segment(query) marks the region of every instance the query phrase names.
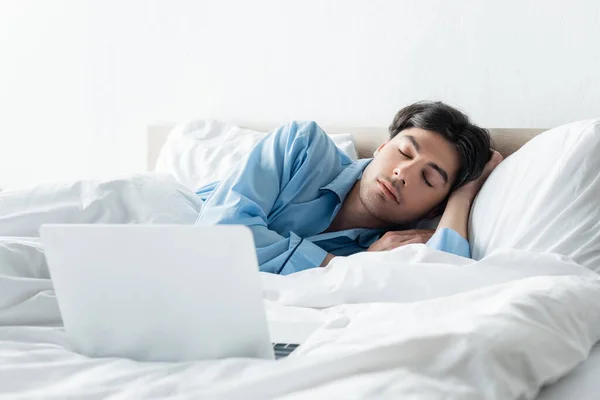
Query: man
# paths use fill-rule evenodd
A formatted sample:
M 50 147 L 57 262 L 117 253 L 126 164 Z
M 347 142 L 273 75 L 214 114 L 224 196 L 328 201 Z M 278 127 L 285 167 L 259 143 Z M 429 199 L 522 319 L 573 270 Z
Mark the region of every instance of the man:
M 202 187 L 198 193 L 205 202 L 196 221 L 196 225 L 241 224 L 252 229 L 261 271 L 288 274 L 310 268 L 326 266 L 335 256 L 346 256 L 362 251 L 382 251 L 413 243 L 427 243 L 437 249 L 469 257 L 470 250 L 467 238 L 467 224 L 471 203 L 488 175 L 502 159 L 499 153 L 492 151 L 489 132 L 470 123 L 466 115 L 441 102 L 420 102 L 404 108 L 398 112 L 390 128 L 390 138 L 380 146 L 374 158 L 352 162 L 314 122 L 293 122 L 278 129 L 256 145 L 239 168 L 222 181 Z M 437 216 L 444 211 L 435 235 L 427 231 L 393 231 L 404 225 L 424 218 Z

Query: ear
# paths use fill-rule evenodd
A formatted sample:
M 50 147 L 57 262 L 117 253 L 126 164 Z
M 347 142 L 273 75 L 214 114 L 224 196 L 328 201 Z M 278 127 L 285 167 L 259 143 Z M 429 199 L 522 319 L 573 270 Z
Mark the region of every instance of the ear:
M 375 151 L 373 155 L 374 157 L 377 156 L 378 153 L 382 150 L 385 145 L 389 143 L 390 139 L 387 140 L 378 147 Z

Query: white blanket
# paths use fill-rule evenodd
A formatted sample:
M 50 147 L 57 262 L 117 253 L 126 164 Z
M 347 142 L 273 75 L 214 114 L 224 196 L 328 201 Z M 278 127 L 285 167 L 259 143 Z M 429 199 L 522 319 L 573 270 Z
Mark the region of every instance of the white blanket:
M 73 353 L 60 326 L 60 317 L 39 241 L 36 237 L 36 224 L 43 222 L 127 222 L 146 223 L 157 222 L 193 223 L 197 203 L 194 196 L 166 178 L 140 177 L 118 181 L 119 192 L 112 182 L 76 184 L 24 192 L 0 195 L 0 229 L 3 235 L 13 234 L 33 237 L 5 237 L 0 240 L 0 398 L 190 398 L 283 398 L 287 399 L 374 398 L 431 398 L 488 399 L 535 398 L 540 388 L 566 374 L 587 357 L 593 344 L 600 338 L 600 280 L 596 274 L 558 255 L 503 250 L 476 262 L 414 245 L 383 253 L 363 254 L 337 259 L 329 268 L 306 271 L 286 277 L 263 274 L 265 301 L 270 321 L 291 320 L 323 321 L 323 326 L 289 358 L 278 361 L 239 359 L 185 363 L 141 363 L 123 359 L 92 359 Z M 18 211 L 18 196 L 25 196 L 30 209 Z

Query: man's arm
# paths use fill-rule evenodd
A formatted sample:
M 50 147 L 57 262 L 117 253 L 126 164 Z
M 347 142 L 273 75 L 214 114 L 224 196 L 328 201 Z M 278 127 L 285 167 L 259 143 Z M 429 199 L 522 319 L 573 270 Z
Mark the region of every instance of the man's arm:
M 316 165 L 324 169 L 335 167 L 330 164 L 338 161 L 330 154 L 337 151 L 335 145 L 314 122 L 304 123 L 293 122 L 280 128 L 260 141 L 251 151 L 240 167 L 221 182 L 205 202 L 196 224 L 206 226 L 218 224 L 237 224 L 246 225 L 252 230 L 257 251 L 257 255 L 261 271 L 285 274 L 320 266 L 327 256 L 327 252 L 311 242 L 303 239 L 291 231 L 286 237 L 268 228 L 267 221 L 283 188 L 292 180 L 299 181 L 313 173 Z
M 496 150 L 486 165 L 480 178 L 463 186 L 450 195 L 444 212 L 437 229 L 436 233 L 428 244 L 434 244 L 438 249 L 467 257 L 470 257 L 470 247 L 468 241 L 468 221 L 472 204 L 477 194 L 491 173 L 502 160 L 502 156 Z

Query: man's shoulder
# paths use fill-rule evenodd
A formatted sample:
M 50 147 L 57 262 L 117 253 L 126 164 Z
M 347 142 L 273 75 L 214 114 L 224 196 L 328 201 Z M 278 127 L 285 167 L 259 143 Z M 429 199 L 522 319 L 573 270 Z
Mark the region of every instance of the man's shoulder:
M 335 140 L 329 135 L 314 121 L 293 120 L 284 125 L 280 126 L 273 134 L 275 135 L 275 143 L 279 150 L 285 152 L 288 160 L 299 158 L 305 161 L 313 162 L 325 165 L 328 163 L 327 168 L 333 168 L 338 164 L 342 166 L 346 166 L 353 163 L 353 159 L 339 147 Z
M 285 131 L 289 132 L 290 136 L 294 139 L 310 140 L 323 139 L 331 140 L 324 130 L 320 127 L 316 121 L 293 120 L 288 123 L 281 128 Z

